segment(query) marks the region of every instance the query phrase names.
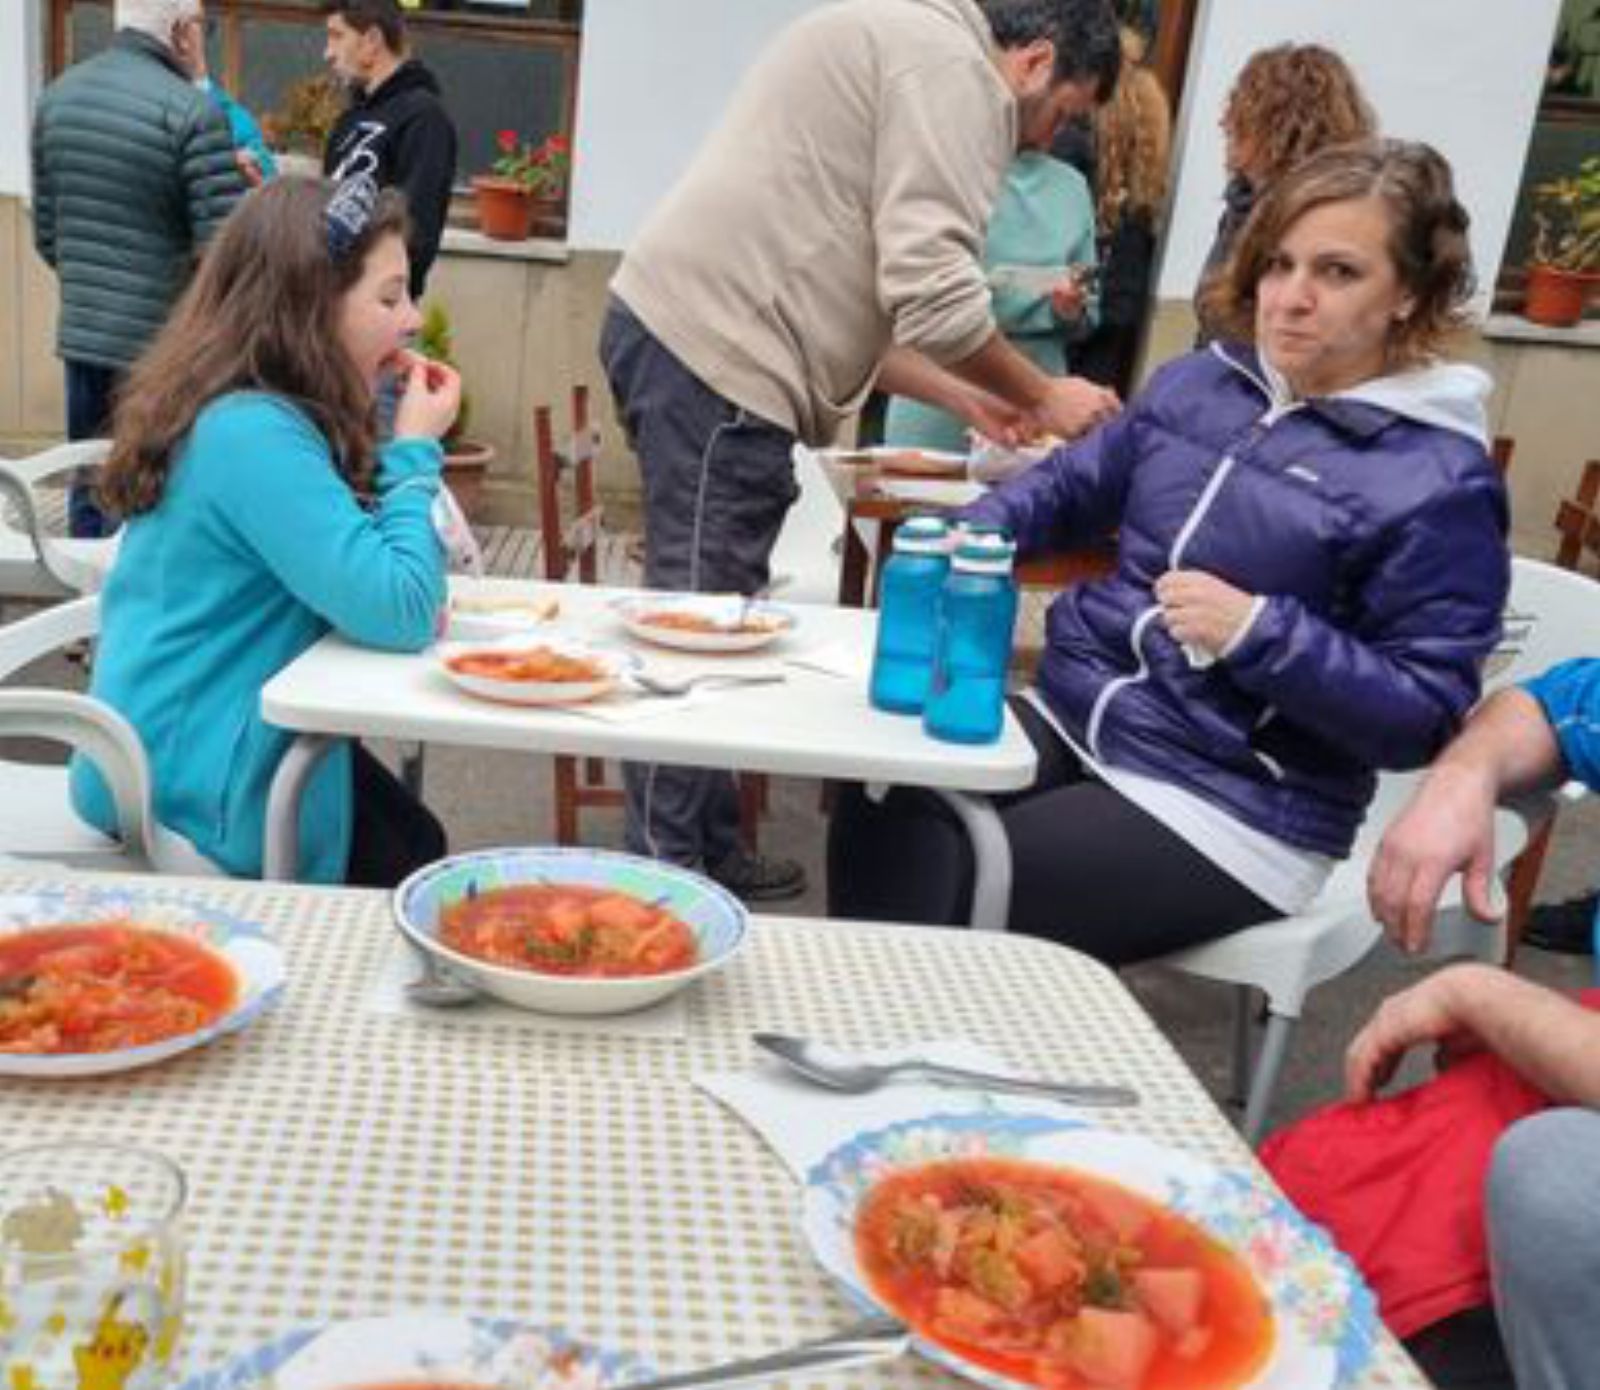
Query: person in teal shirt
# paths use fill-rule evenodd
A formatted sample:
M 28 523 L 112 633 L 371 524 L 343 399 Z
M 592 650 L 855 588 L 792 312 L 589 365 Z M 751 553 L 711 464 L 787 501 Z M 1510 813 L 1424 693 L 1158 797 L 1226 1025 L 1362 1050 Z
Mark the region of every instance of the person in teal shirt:
M 1023 149 L 1007 171 L 988 225 L 984 254 L 997 325 L 1010 342 L 1050 376 L 1066 376 L 1068 367 L 1063 337 L 1086 335 L 1096 323 L 1096 300 L 1092 285 L 1096 262 L 1095 218 L 1092 195 L 1086 180 L 1075 168 L 1037 149 Z M 904 396 L 891 397 L 885 419 L 884 440 L 893 445 L 967 453 L 967 425 L 950 413 Z
M 229 875 L 260 876 L 267 791 L 292 735 L 263 721 L 259 700 L 264 683 L 331 630 L 354 642 L 396 651 L 420 651 L 436 633 L 446 594 L 445 557 L 432 517 L 443 461 L 438 439 L 456 415 L 461 385 L 453 370 L 417 359 L 406 347 L 420 320 L 409 295 L 403 200 L 366 179 L 335 188 L 317 179 L 281 178 L 250 193 L 223 227 L 169 323 L 135 368 L 118 412 L 103 488 L 107 500 L 127 521 L 119 553 L 102 595 L 102 627 L 91 690 L 133 724 L 150 760 L 156 818 Z M 298 839 L 305 878 L 384 886 L 445 851 L 439 823 L 365 750 L 345 742 L 328 756 L 307 790 Z M 115 835 L 115 808 L 99 771 L 80 756 L 71 770 L 74 807 L 89 824 Z M 407 374 L 393 442 L 377 447 L 372 394 L 380 373 L 398 367 Z

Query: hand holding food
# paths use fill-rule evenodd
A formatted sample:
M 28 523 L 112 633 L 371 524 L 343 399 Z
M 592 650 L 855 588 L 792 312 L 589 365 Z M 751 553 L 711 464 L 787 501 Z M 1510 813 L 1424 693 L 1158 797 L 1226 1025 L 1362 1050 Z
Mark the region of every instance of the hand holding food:
M 1068 439 L 1076 438 L 1113 417 L 1122 406 L 1115 392 L 1078 377 L 1053 378 L 1045 395 L 1033 410 L 1033 424 L 1037 432 L 1056 434 Z
M 1087 305 L 1088 277 L 1081 272 L 1089 267 L 1070 266 L 1066 275 L 1050 290 L 1049 295 L 1052 309 L 1057 318 L 1067 322 L 1074 322 L 1082 316 Z
M 446 364 L 426 358 L 415 352 L 409 351 L 401 353 L 396 364 L 403 375 L 403 392 L 395 418 L 395 438 L 415 437 L 442 438 L 455 420 L 460 408 L 461 384 L 459 374 Z

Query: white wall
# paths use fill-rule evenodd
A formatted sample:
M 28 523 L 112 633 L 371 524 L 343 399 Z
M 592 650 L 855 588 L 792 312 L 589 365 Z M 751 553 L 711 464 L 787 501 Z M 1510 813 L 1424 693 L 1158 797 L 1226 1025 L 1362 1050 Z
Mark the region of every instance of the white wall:
M 670 188 L 718 117 L 742 72 L 776 31 L 820 0 L 623 0 L 592 0 L 585 8 L 575 145 L 576 153 L 569 238 L 575 248 L 616 250 L 624 248 L 650 208 Z
M 1428 140 L 1452 161 L 1459 195 L 1471 214 L 1473 250 L 1485 301 L 1502 255 L 1561 0 L 1232 0 L 1206 0 L 1196 25 L 1179 145 L 1181 162 L 1174 192 L 1173 214 L 1158 283 L 1159 298 L 1189 298 L 1215 231 L 1224 179 L 1222 139 L 1217 123 L 1225 94 L 1246 58 L 1256 49 L 1283 41 L 1319 42 L 1338 51 L 1348 60 L 1377 112 L 1385 134 Z
M 0 196 L 25 194 L 29 191 L 28 148 L 32 106 L 42 68 L 40 49 L 41 25 L 38 0 L 0 0 Z

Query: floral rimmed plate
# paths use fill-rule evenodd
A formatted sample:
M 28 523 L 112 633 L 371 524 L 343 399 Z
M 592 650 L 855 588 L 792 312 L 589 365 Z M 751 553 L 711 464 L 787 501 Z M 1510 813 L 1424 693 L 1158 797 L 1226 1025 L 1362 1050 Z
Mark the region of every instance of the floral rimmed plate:
M 1041 1115 L 995 1112 L 963 1115 L 935 1115 L 856 1135 L 813 1168 L 803 1199 L 802 1227 L 819 1262 L 863 1309 L 882 1308 L 857 1263 L 854 1240 L 855 1211 L 866 1190 L 891 1170 L 946 1158 L 1009 1157 L 1065 1166 L 1112 1180 L 1158 1201 L 1204 1228 L 1241 1257 L 1272 1304 L 1277 1336 L 1270 1361 L 1248 1384 L 1249 1390 L 1331 1390 L 1351 1384 L 1369 1361 L 1378 1327 L 1373 1296 L 1347 1258 L 1317 1229 L 1257 1179 L 1242 1171 L 1218 1169 L 1186 1153 L 1147 1140 Z M 1029 1390 L 1024 1384 L 967 1361 L 927 1339 L 916 1337 L 913 1345 L 922 1354 L 993 1390 Z
M 206 944 L 232 967 L 239 987 L 232 1008 L 201 1029 L 137 1047 L 94 1053 L 52 1054 L 0 1052 L 0 1077 L 59 1078 L 95 1076 L 146 1067 L 245 1027 L 279 999 L 285 985 L 284 954 L 262 927 L 200 902 L 122 889 L 76 887 L 0 894 L 0 935 L 51 926 L 127 922 L 143 928 L 173 932 Z
M 747 599 L 735 594 L 671 594 L 649 593 L 617 600 L 614 607 L 625 628 L 633 636 L 660 646 L 692 652 L 741 652 L 757 649 L 775 641 L 796 626 L 796 618 L 790 610 L 763 600 Z
M 301 1328 L 239 1356 L 225 1366 L 190 1379 L 179 1390 L 349 1390 L 388 1383 L 449 1382 L 491 1390 L 601 1390 L 647 1379 L 652 1369 L 630 1353 L 611 1350 L 574 1339 L 560 1329 L 527 1325 L 518 1321 L 440 1313 L 406 1313 Z
M 517 634 L 486 642 L 448 642 L 436 648 L 440 672 L 457 687 L 477 697 L 503 703 L 538 706 L 582 704 L 608 694 L 638 662 L 633 654 L 591 643 L 572 634 L 550 629 Z M 559 680 L 539 675 L 542 668 L 554 673 L 566 672 Z

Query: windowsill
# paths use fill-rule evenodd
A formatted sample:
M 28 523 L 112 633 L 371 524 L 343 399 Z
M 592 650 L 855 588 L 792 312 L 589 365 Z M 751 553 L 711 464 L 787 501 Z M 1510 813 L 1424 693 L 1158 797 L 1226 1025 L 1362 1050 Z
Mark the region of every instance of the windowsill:
M 1498 313 L 1487 316 L 1480 331 L 1486 339 L 1539 343 L 1552 346 L 1569 347 L 1600 348 L 1600 319 L 1587 319 L 1572 328 L 1555 328 L 1535 323 L 1519 315 Z
M 441 252 L 449 255 L 559 264 L 565 264 L 572 258 L 566 241 L 544 238 L 531 238 L 515 242 L 492 239 L 470 229 L 447 227 L 442 235 Z

